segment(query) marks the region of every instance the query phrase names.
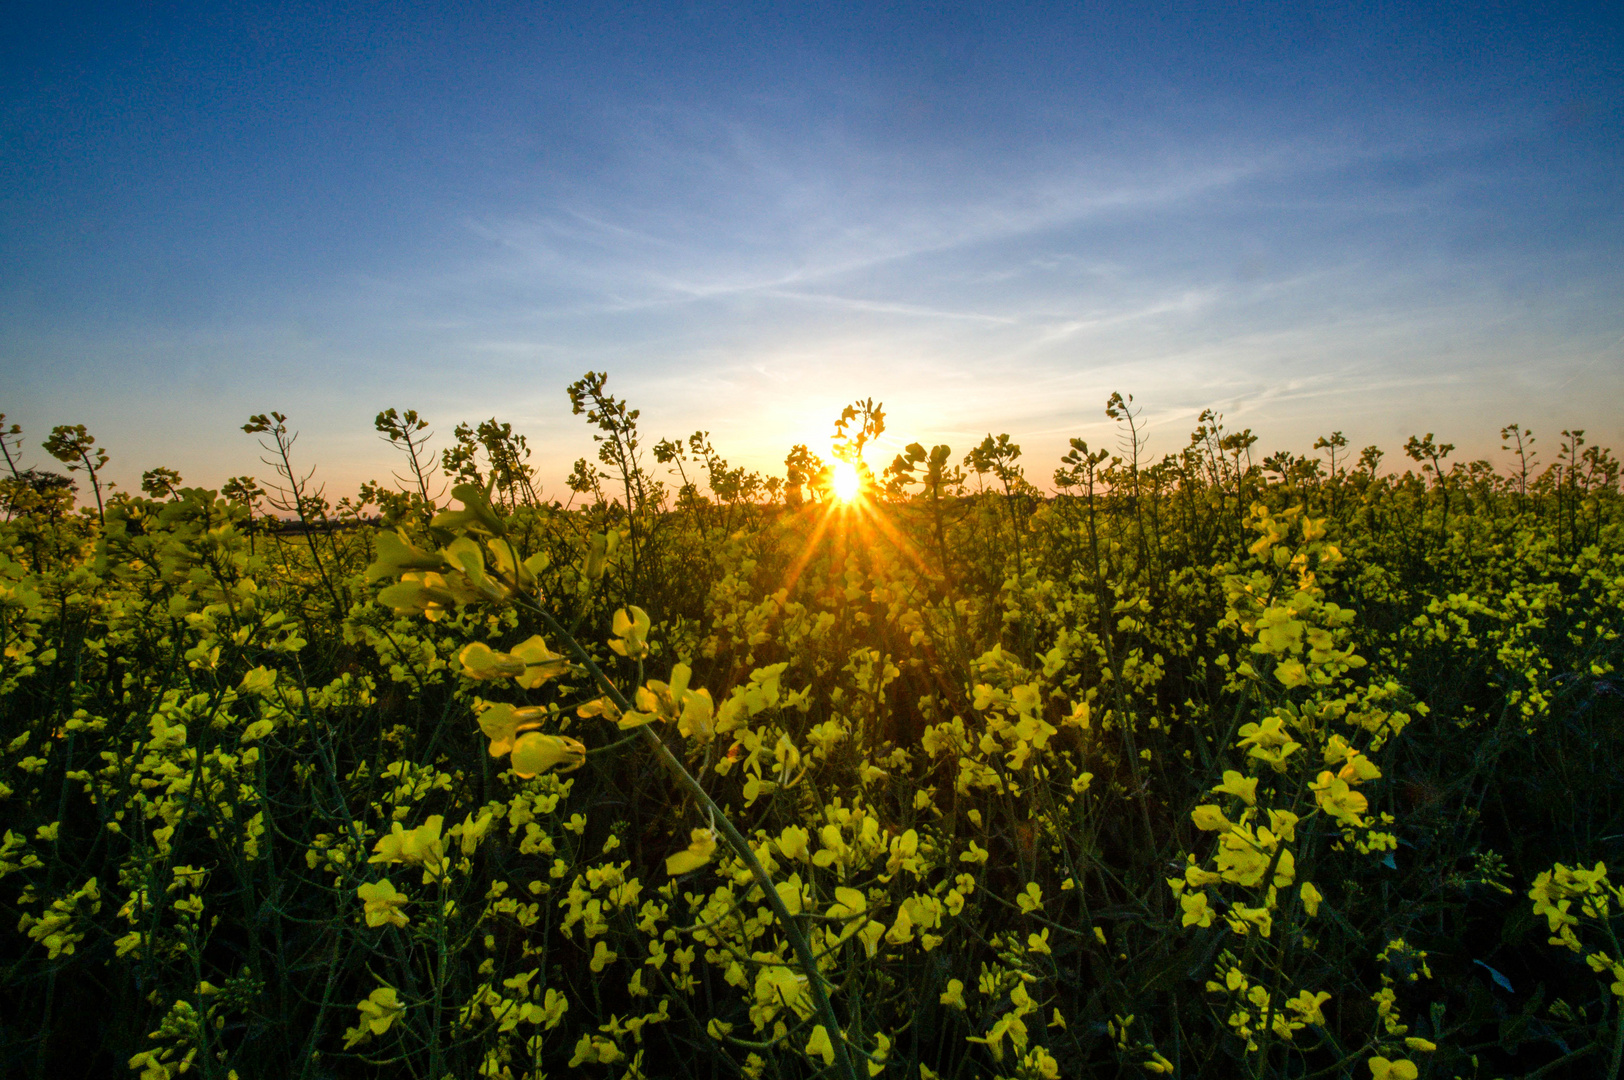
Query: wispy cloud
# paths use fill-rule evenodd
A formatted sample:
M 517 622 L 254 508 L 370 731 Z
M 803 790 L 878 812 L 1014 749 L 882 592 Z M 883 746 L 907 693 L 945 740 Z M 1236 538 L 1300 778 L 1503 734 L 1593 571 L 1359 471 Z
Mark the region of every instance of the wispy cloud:
M 1222 139 L 1192 139 L 1178 153 L 1107 157 L 1075 145 L 1040 148 L 1016 161 L 980 160 L 905 147 L 878 147 L 836 131 L 789 136 L 743 123 L 663 113 L 664 127 L 635 126 L 608 150 L 612 183 L 541 182 L 528 201 L 466 216 L 466 234 L 477 246 L 383 284 L 449 347 L 516 371 L 546 394 L 587 366 L 608 368 L 653 423 L 708 423 L 743 460 L 770 468 L 790 441 L 823 437 L 845 394 L 882 395 L 917 438 L 964 441 L 996 428 L 1030 439 L 1035 456 L 1057 453 L 1071 434 L 1111 437 L 1099 408 L 1110 389 L 1135 390 L 1152 431 L 1178 442 L 1200 408 L 1214 406 L 1286 443 L 1311 439 L 1334 413 L 1353 426 L 1392 427 L 1415 401 L 1467 401 L 1496 410 L 1481 373 L 1516 369 L 1504 324 L 1523 326 L 1522 346 L 1540 352 L 1541 331 L 1501 303 L 1492 274 L 1459 254 L 1459 234 L 1476 227 L 1476 210 L 1459 206 L 1481 179 L 1461 161 L 1503 135 L 1491 128 L 1341 141 L 1322 131 L 1227 147 Z

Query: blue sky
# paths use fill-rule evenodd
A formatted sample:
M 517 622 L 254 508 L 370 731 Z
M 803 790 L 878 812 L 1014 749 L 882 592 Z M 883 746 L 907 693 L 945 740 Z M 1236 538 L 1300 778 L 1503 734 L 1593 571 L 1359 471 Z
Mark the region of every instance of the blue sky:
M 303 433 L 300 450 L 338 494 L 392 464 L 370 421 L 383 406 L 416 407 L 441 429 L 495 415 L 529 435 L 549 489 L 592 444 L 563 391 L 582 371 L 606 370 L 655 438 L 707 428 L 724 456 L 775 471 L 792 442 L 823 442 L 846 401 L 883 399 L 896 438 L 967 448 L 989 430 L 1014 435 L 1041 483 L 1071 436 L 1109 440 L 1102 402 L 1120 388 L 1144 407 L 1155 453 L 1177 450 L 1206 406 L 1261 434 L 1260 449 L 1302 451 L 1333 428 L 1399 455 L 1405 435 L 1433 430 L 1474 456 L 1496 452 L 1498 427 L 1515 419 L 1548 438 L 1570 425 L 1624 450 L 1624 9 L 1615 5 L 755 5 L 725 4 L 80 5 L 13 0 L 0 19 L 0 407 L 38 443 L 54 423 L 89 424 L 127 485 L 160 462 L 210 486 L 234 472 L 266 472 L 239 426 L 250 412 L 281 409 Z

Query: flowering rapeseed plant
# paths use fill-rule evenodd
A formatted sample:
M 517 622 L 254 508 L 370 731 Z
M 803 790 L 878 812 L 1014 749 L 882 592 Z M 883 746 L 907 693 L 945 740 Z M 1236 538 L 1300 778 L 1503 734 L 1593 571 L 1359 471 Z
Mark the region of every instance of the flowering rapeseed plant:
M 0 794 L 0 900 L 12 914 L 0 1053 L 49 1065 L 75 1060 L 62 1010 L 103 994 L 97 1053 L 143 1077 L 421 1074 L 496 1077 L 740 1074 L 1021 1078 L 1116 1074 L 1282 1077 L 1356 1069 L 1394 1078 L 1618 1069 L 1623 955 L 1605 861 L 1615 835 L 1624 565 L 1616 463 L 1570 431 L 1550 473 L 1530 469 L 1525 431 L 1513 474 L 1448 461 L 1449 444 L 1414 440 L 1428 472 L 1379 476 L 1379 456 L 1252 460 L 1253 437 L 1204 414 L 1188 448 L 1152 462 L 1129 398 L 1112 399 L 1120 453 L 1073 444 L 1046 495 L 1028 479 L 1016 444 L 990 435 L 956 471 L 950 448 L 913 446 L 847 506 L 830 511 L 827 468 L 801 446 L 778 484 L 725 463 L 702 434 L 645 459 L 636 413 L 593 375 L 570 389 L 599 442 L 573 475 L 574 509 L 540 500 L 522 439 L 496 421 L 460 427 L 442 459 L 454 505 L 439 506 L 421 418 L 380 421 L 411 461 L 409 490 L 367 489 L 386 519 L 374 527 L 353 501 L 330 505 L 293 461 L 285 416 L 254 417 L 278 478 L 207 491 L 155 470 L 147 494 L 106 498 L 104 522 L 13 477 L 0 486 Z M 884 411 L 867 401 L 841 417 L 846 451 L 880 433 Z

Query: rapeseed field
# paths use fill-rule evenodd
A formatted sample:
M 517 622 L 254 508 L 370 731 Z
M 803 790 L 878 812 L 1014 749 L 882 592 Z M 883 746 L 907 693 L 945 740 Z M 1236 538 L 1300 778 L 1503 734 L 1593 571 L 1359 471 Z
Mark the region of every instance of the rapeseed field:
M 9 471 L 0 496 L 0 1072 L 17 1077 L 259 1078 L 826 1077 L 986 1078 L 1131 1077 L 1618 1077 L 1624 1052 L 1624 883 L 1609 880 L 1624 851 L 1624 526 L 1617 460 L 1572 431 L 1548 447 L 1511 425 L 1502 461 L 1461 462 L 1430 433 L 1391 457 L 1329 434 L 1310 456 L 1255 456 L 1256 437 L 1204 413 L 1184 450 L 1152 460 L 1131 398 L 1107 403 L 1121 438 L 1033 469 L 1006 435 L 960 448 L 909 446 L 883 469 L 865 463 L 886 426 L 882 407 L 862 400 L 837 418 L 829 461 L 797 445 L 777 478 L 730 466 L 704 434 L 646 445 L 637 413 L 592 373 L 568 389 L 598 448 L 574 467 L 566 500 L 542 496 L 525 439 L 498 421 L 457 427 L 443 448 L 415 412 L 381 412 L 377 430 L 402 452 L 399 476 L 332 503 L 315 484 L 280 413 L 249 418 L 276 476 L 192 488 L 168 468 L 147 473 L 140 496 L 105 484 L 108 455 L 84 428 L 57 428 L 44 445 L 69 474 L 24 468 L 24 432 L 0 426 Z

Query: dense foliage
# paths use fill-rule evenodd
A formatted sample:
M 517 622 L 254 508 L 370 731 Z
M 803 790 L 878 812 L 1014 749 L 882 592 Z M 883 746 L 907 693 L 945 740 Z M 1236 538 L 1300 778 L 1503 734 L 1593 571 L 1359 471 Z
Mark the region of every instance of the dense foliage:
M 644 448 L 636 415 L 591 374 L 569 390 L 597 438 L 597 460 L 576 463 L 569 506 L 541 499 L 523 437 L 495 421 L 458 428 L 437 457 L 416 413 L 380 413 L 377 429 L 404 453 L 401 478 L 333 506 L 298 465 L 285 416 L 251 417 L 278 481 L 197 489 L 159 468 L 128 496 L 101 478 L 108 459 L 84 428 L 57 428 L 45 445 L 95 496 L 76 510 L 74 478 L 23 466 L 20 431 L 0 426 L 10 477 L 0 482 L 0 1069 L 8 1075 L 177 1077 L 899 1076 L 904 1077 L 1374 1077 L 1617 1076 L 1624 1047 L 1623 885 L 1608 878 L 1624 844 L 1624 542 L 1617 462 L 1572 432 L 1544 468 L 1526 430 L 1506 428 L 1511 467 L 1459 463 L 1430 434 L 1407 445 L 1412 471 L 1383 473 L 1376 447 L 1353 460 L 1340 433 L 1321 440 L 1322 457 L 1253 457 L 1254 437 L 1207 413 L 1184 451 L 1149 461 L 1130 398 L 1107 405 L 1123 436 L 1113 453 L 1074 443 L 1045 495 L 1022 472 L 1019 446 L 992 435 L 964 456 L 912 444 L 877 476 L 861 463 L 885 422 L 873 402 L 856 403 L 837 422 L 832 462 L 796 446 L 780 480 L 729 466 L 703 434 Z

